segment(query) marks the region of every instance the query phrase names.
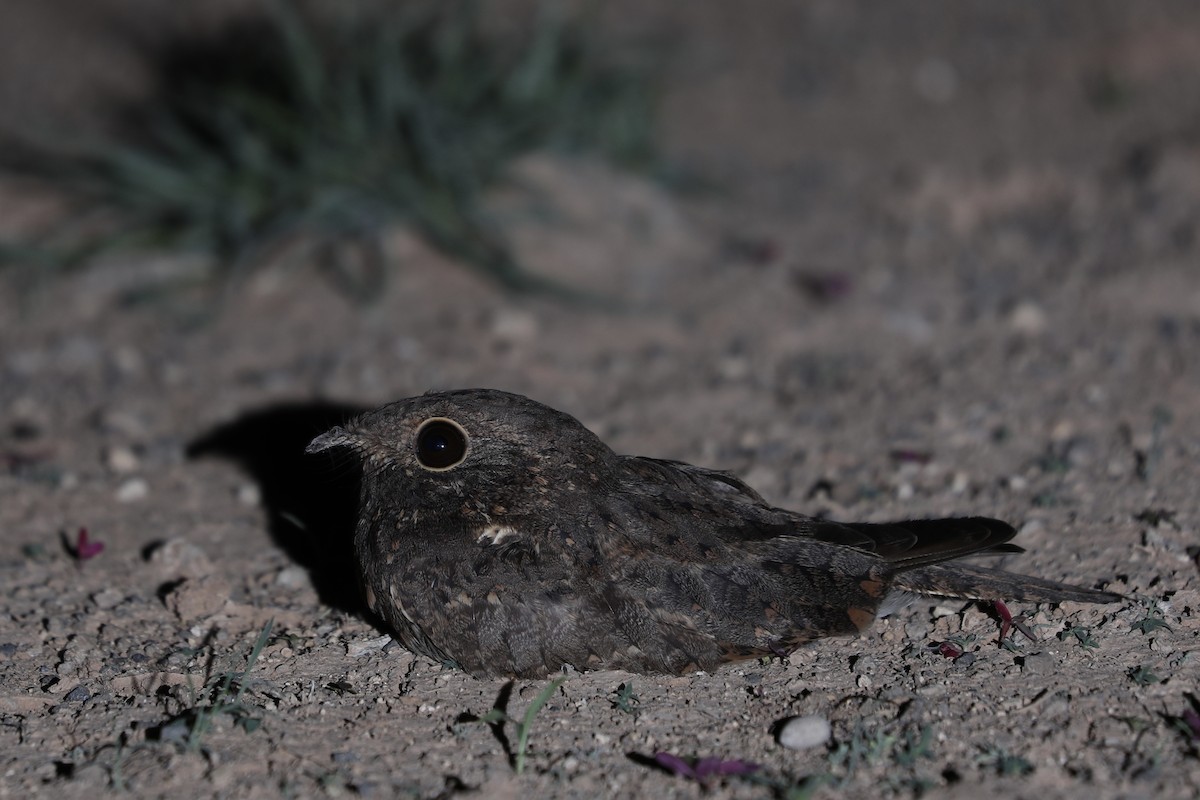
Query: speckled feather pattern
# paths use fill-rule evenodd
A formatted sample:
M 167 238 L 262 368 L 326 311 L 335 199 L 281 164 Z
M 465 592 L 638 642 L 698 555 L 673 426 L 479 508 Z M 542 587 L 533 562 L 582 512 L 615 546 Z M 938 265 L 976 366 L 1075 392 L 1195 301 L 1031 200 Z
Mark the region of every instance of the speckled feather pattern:
M 788 652 L 819 637 L 853 634 L 868 628 L 891 589 L 961 598 L 1055 601 L 1113 602 L 1119 596 L 950 561 L 975 553 L 1020 550 L 1007 543 L 1015 531 L 1004 522 L 977 517 L 878 524 L 839 524 L 771 506 L 737 477 L 672 461 L 617 455 L 573 417 L 520 396 L 493 390 L 463 390 L 419 396 L 383 406 L 313 440 L 309 452 L 348 446 L 363 461 L 360 516 L 354 542 L 366 602 L 407 648 L 481 676 L 541 677 L 564 667 L 667 673 L 711 670 L 726 662 Z M 416 441 L 424 422 L 441 419 L 463 431 L 466 446 L 459 463 L 433 470 L 423 463 Z

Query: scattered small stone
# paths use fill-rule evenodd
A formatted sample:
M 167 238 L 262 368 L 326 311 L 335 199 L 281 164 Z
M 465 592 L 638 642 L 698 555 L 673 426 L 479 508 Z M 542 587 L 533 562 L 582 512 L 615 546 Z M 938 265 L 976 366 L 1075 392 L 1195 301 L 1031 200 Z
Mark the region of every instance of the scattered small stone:
M 142 371 L 144 367 L 144 360 L 140 352 L 130 346 L 126 345 L 117 348 L 112 355 L 113 363 L 120 372 L 126 375 L 131 375 L 136 374 Z
M 168 575 L 189 578 L 196 578 L 211 574 L 214 570 L 213 565 L 205 553 L 196 545 L 182 538 L 174 538 L 161 543 L 150 552 L 149 560 L 153 565 Z
M 90 692 L 84 685 L 79 685 L 65 695 L 64 700 L 70 702 L 84 702 L 91 698 Z
M 289 588 L 301 588 L 309 585 L 309 578 L 307 570 L 297 565 L 293 565 L 281 569 L 276 575 L 275 581 L 278 586 Z
M 260 506 L 262 501 L 261 492 L 258 486 L 252 483 L 243 483 L 238 487 L 236 496 L 239 503 L 247 507 L 256 507 Z
M 172 743 L 181 746 L 187 743 L 191 735 L 191 726 L 186 718 L 181 716 L 171 720 L 166 724 L 158 728 L 156 732 L 158 740 L 162 742 Z
M 226 581 L 215 575 L 208 575 L 193 579 L 185 579 L 168 594 L 165 599 L 166 605 L 184 622 L 211 616 L 222 610 L 229 598 L 230 588 Z
M 147 482 L 141 478 L 133 478 L 124 482 L 117 490 L 115 494 L 115 499 L 119 502 L 126 503 L 140 501 L 149 495 L 149 487 Z
M 1051 674 L 1058 668 L 1054 659 L 1049 653 L 1043 652 L 1025 655 L 1022 670 L 1025 674 L 1038 675 Z
M 874 671 L 877 665 L 875 657 L 867 655 L 862 655 L 855 658 L 851 669 L 854 674 L 866 674 Z
M 118 435 L 128 440 L 140 441 L 144 440 L 147 434 L 147 429 L 143 420 L 135 414 L 125 411 L 106 409 L 99 414 L 97 425 L 101 431 Z
M 931 609 L 931 614 L 934 619 L 940 619 L 946 617 L 951 617 L 958 614 L 961 604 L 957 605 L 952 605 L 945 603 L 939 603 Z
M 115 473 L 126 474 L 136 471 L 140 466 L 140 458 L 131 448 L 124 446 L 113 446 L 107 450 L 105 461 L 109 469 Z
M 790 718 L 779 728 L 778 741 L 783 747 L 793 750 L 802 750 L 811 749 L 825 744 L 831 737 L 832 732 L 830 722 L 817 714 Z
M 153 696 L 164 687 L 170 687 L 196 685 L 203 682 L 203 678 L 197 675 L 175 672 L 154 672 L 152 673 L 126 674 L 113 677 L 110 682 L 109 687 L 116 696 L 125 697 L 138 695 L 145 696 Z
M 99 610 L 108 610 L 120 604 L 124 597 L 122 593 L 111 588 L 107 588 L 92 595 L 91 600 Z
M 352 641 L 347 644 L 347 655 L 354 658 L 369 654 L 370 653 L 380 651 L 393 640 L 390 635 L 385 635 L 373 639 Z
M 971 666 L 978 657 L 972 652 L 965 652 L 953 660 L 953 662 L 956 666 L 965 667 Z
M 1019 333 L 1030 335 L 1035 335 L 1044 331 L 1047 326 L 1047 317 L 1045 311 L 1038 305 L 1031 301 L 1023 301 L 1013 308 L 1009 321 L 1013 330 Z
M 905 623 L 904 628 L 905 637 L 913 641 L 919 641 L 924 639 L 929 635 L 930 627 L 928 623 L 922 619 L 916 619 L 909 622 Z

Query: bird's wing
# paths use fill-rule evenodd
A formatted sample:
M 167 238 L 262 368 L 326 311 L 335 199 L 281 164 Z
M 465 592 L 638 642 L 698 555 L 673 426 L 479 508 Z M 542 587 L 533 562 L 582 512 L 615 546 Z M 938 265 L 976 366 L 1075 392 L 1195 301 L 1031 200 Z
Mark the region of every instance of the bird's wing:
M 766 503 L 759 494 L 731 473 L 699 467 L 679 461 L 629 456 L 621 460 L 628 480 L 639 485 L 652 492 L 665 493 L 676 491 L 700 498 L 707 496 L 727 502 L 736 502 L 767 507 Z
M 1008 544 L 1016 532 L 1012 526 L 999 520 L 981 517 L 914 520 L 879 524 L 818 521 L 805 534 L 818 540 L 869 551 L 886 560 L 894 570 L 901 571 L 943 562 L 974 554 L 993 554 L 1023 551 L 1018 546 Z
M 625 458 L 624 463 L 629 486 L 635 487 L 645 513 L 659 515 L 689 529 L 689 538 L 714 536 L 726 544 L 795 537 L 853 548 L 870 553 L 884 560 L 892 570 L 900 571 L 951 560 L 967 555 L 1022 552 L 1021 548 L 1007 543 L 1015 534 L 1013 527 L 1002 521 L 980 517 L 916 520 L 882 524 L 842 523 L 817 519 L 770 506 L 761 496 L 733 475 L 678 462 L 643 458 Z

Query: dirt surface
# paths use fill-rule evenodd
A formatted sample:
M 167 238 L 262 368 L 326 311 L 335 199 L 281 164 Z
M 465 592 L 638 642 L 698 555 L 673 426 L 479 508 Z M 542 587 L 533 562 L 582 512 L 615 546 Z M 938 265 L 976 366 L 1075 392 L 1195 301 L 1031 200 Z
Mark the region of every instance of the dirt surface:
M 494 201 L 533 268 L 621 300 L 615 311 L 507 295 L 398 230 L 388 244 L 400 267 L 384 295 L 367 308 L 343 299 L 307 264 L 284 260 L 226 291 L 159 291 L 189 273 L 188 259 L 124 260 L 24 293 L 9 272 L 0 276 L 0 797 L 86 797 L 121 790 L 134 797 L 699 797 L 700 785 L 651 765 L 656 752 L 755 762 L 758 779 L 714 778 L 706 797 L 804 796 L 1195 797 L 1200 790 L 1199 746 L 1180 718 L 1200 710 L 1200 536 L 1200 11 L 1192 4 L 942 2 L 864 7 L 840 1 L 805 3 L 605 5 L 609 34 L 671 41 L 663 125 L 664 151 L 710 188 L 675 193 L 594 165 L 535 158 L 519 166 L 522 187 Z M 1124 605 L 1012 607 L 1039 638 L 999 646 L 996 614 L 973 604 L 918 602 L 855 639 L 823 641 L 789 658 L 682 677 L 571 673 L 532 722 L 524 774 L 513 773 L 518 730 L 471 721 L 499 704 L 519 719 L 546 683 L 477 680 L 408 654 L 361 614 L 337 555 L 348 545 L 352 477 L 299 454 L 307 439 L 353 410 L 436 388 L 472 386 L 515 390 L 577 415 L 618 450 L 734 470 L 778 505 L 853 520 L 981 513 L 1014 521 L 1027 554 L 1004 558 L 1007 568 L 1129 594 Z M 797 714 L 828 719 L 833 741 L 804 751 L 779 745 L 777 724 Z M 220 713 L 202 713 L 223 675 L 241 672 L 267 622 L 274 626 L 249 674 L 231 682 Z M 53 47 L 30 47 L 25 62 L 9 49 L 2 96 Z M 8 190 L 0 217 L 30 214 L 32 199 Z M 84 560 L 71 555 L 81 527 L 104 549 Z M 67 81 L 100 72 L 87 64 L 57 63 Z M 968 657 L 948 659 L 936 645 L 956 641 Z

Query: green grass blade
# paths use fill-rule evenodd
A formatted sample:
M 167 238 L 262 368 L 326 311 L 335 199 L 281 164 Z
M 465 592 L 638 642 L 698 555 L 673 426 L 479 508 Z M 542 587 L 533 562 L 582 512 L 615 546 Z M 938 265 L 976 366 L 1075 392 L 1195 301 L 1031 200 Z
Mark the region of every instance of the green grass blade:
M 566 677 L 560 677 L 551 682 L 536 696 L 527 709 L 518 728 L 518 738 L 515 763 L 515 770 L 517 774 L 522 774 L 524 770 L 529 735 L 533 722 L 540 710 L 566 680 Z

